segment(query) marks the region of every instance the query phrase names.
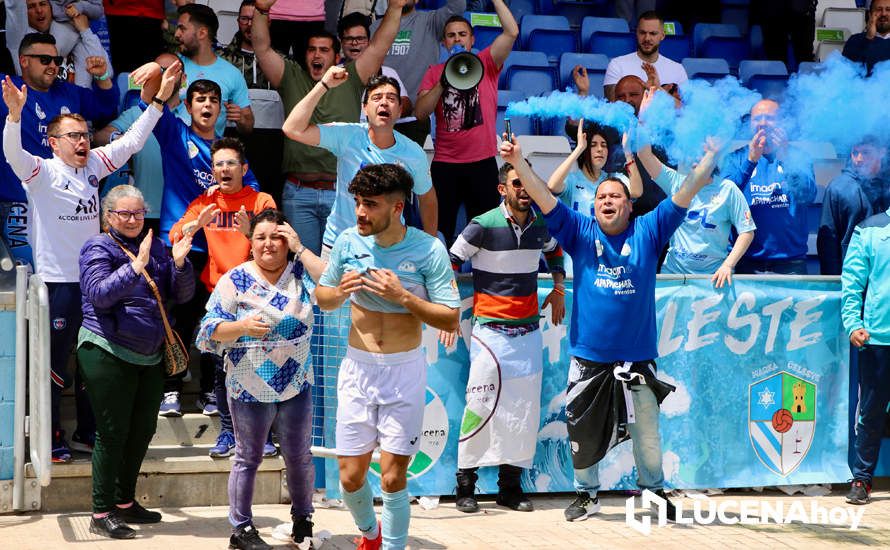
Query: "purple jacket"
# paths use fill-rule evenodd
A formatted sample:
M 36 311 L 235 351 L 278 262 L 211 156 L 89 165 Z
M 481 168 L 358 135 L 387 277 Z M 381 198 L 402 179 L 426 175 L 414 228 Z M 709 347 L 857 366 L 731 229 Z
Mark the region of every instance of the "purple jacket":
M 165 331 L 156 299 L 143 276 L 133 271 L 130 259 L 109 235 L 103 233 L 90 238 L 82 248 L 79 261 L 83 311 L 83 327 L 114 343 L 140 354 L 150 355 L 159 351 L 164 341 Z M 171 255 L 160 239 L 154 237 L 146 270 L 155 282 L 169 312 L 172 305 L 188 301 L 194 294 L 195 280 L 191 263 L 187 260 L 182 270 L 177 270 Z M 142 238 L 129 239 L 111 229 L 114 234 L 133 254 L 137 254 Z

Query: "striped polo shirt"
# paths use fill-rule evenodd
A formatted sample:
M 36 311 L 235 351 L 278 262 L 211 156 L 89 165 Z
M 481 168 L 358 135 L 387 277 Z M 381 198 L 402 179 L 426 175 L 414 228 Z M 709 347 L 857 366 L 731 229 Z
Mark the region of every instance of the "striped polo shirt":
M 474 285 L 474 315 L 480 324 L 494 323 L 514 325 L 537 323 L 539 319 L 539 310 L 537 294 L 537 276 L 541 254 L 543 251 L 550 271 L 564 273 L 562 248 L 550 234 L 542 217 L 536 215 L 534 209 L 530 210 L 529 217 L 524 227 L 514 220 L 504 202 L 498 207 L 472 219 L 450 249 L 451 261 L 456 270 L 465 260 L 471 260 Z

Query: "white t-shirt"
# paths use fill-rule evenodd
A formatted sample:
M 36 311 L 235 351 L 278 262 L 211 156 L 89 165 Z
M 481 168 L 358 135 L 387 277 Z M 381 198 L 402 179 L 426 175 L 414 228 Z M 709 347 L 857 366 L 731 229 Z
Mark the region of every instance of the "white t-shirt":
M 629 75 L 636 75 L 646 82 L 648 77 L 642 67 L 643 62 L 636 52 L 614 58 L 609 63 L 606 70 L 604 81 L 604 85 L 614 85 L 623 77 Z M 657 61 L 653 64 L 657 71 L 661 84 L 681 84 L 689 79 L 683 66 L 663 55 L 659 54 Z
M 79 258 L 82 245 L 100 230 L 99 181 L 127 162 L 132 155 L 143 148 L 161 114 L 157 108 L 149 107 L 121 138 L 105 146 L 91 150 L 85 168 L 75 168 L 66 164 L 57 156 L 47 159 L 34 156 L 22 150 L 20 124 L 7 121 L 3 133 L 3 150 L 16 175 L 21 179 L 28 198 L 29 209 L 32 213 L 31 244 L 34 251 L 35 271 L 42 276 L 45 282 L 67 283 L 80 281 Z

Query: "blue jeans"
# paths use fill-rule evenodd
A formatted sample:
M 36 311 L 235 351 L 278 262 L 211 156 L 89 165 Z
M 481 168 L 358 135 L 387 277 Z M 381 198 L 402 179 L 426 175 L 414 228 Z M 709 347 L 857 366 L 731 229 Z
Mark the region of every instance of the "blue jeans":
M 312 497 L 315 478 L 315 467 L 310 453 L 312 406 L 311 386 L 307 384 L 298 395 L 284 402 L 274 403 L 242 402 L 230 398 L 228 402 L 233 424 L 236 443 L 234 463 L 228 480 L 229 518 L 231 525 L 236 528 L 253 522 L 251 508 L 257 469 L 263 458 L 263 447 L 273 423 L 279 439 L 281 453 L 285 461 L 288 491 L 291 499 L 291 516 L 309 516 L 313 513 Z
M 870 484 L 876 467 L 883 433 L 887 406 L 890 401 L 890 346 L 867 345 L 858 352 L 859 393 L 858 416 L 856 426 L 854 452 L 850 467 L 854 478 Z
M 282 193 L 283 212 L 298 235 L 303 245 L 318 255 L 321 251 L 322 239 L 327 219 L 330 214 L 333 203 L 336 196 L 336 191 L 319 190 L 301 186 L 285 181 Z
M 664 482 L 659 430 L 659 406 L 655 396 L 650 387 L 646 385 L 632 385 L 631 390 L 636 422 L 626 425 L 633 441 L 633 455 L 638 474 L 638 486 L 642 489 L 656 490 L 662 488 Z M 595 497 L 600 487 L 598 475 L 598 463 L 587 468 L 574 470 L 574 486 L 576 490 L 586 492 Z

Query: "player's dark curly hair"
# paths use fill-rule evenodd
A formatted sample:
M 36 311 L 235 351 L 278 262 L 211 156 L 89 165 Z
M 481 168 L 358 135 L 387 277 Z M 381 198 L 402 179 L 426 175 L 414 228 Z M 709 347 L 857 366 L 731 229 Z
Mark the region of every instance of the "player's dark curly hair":
M 348 191 L 354 195 L 365 197 L 394 194 L 400 194 L 405 201 L 409 198 L 413 189 L 413 178 L 404 168 L 395 164 L 377 164 L 363 167 L 356 174 L 348 186 Z

